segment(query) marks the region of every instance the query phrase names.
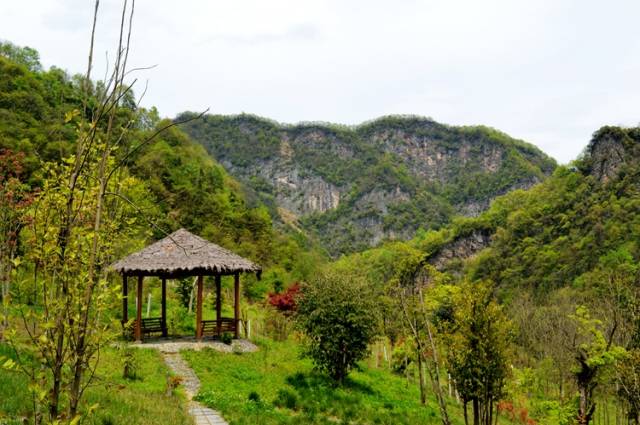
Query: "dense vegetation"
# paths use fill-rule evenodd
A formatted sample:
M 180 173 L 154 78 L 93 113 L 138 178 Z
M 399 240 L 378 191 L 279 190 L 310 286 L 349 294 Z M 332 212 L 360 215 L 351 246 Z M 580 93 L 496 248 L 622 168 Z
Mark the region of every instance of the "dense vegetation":
M 532 146 L 487 127 L 453 127 L 440 124 L 426 118 L 389 116 L 354 127 L 320 123 L 303 123 L 296 125 L 284 125 L 251 115 L 225 116 L 208 115 L 203 119 L 186 123 L 185 130 L 213 156 L 223 162 L 233 175 L 243 181 L 269 206 L 272 218 L 290 223 L 292 214 L 308 233 L 317 237 L 325 248 L 334 255 L 363 250 L 385 238 L 408 239 L 419 229 L 436 229 L 449 222 L 456 213 L 475 214 L 488 206 L 489 200 L 515 187 L 529 186 L 551 172 L 555 166 L 554 161 Z M 328 198 L 338 193 L 339 202 L 331 208 L 308 207 L 309 198 Z M 182 113 L 177 120 L 193 117 L 194 113 Z
M 628 413 L 631 422 L 638 420 L 634 384 L 621 383 L 638 378 L 636 366 L 628 368 L 637 354 L 637 340 L 640 330 L 638 304 L 640 218 L 640 163 L 638 130 L 606 127 L 596 132 L 584 156 L 569 166 L 558 168 L 550 178 L 528 190 L 517 190 L 497 199 L 488 211 L 476 218 L 461 219 L 436 232 L 422 232 L 409 243 L 395 242 L 342 259 L 333 266 L 364 276 L 384 294 L 393 286 L 396 272 L 406 268 L 413 283 L 439 287 L 428 302 L 436 302 L 430 324 L 437 329 L 456 315 L 455 306 L 437 293 L 458 290 L 464 282 L 487 285 L 501 302 L 512 324 L 514 340 L 509 357 L 515 369 L 504 398 L 512 408 L 518 405 L 529 410 L 535 420 L 545 423 L 572 423 L 572 415 L 581 416 L 584 424 L 597 417 L 605 423 Z M 485 248 L 479 250 L 460 243 L 479 234 L 486 235 Z M 441 341 L 445 354 L 456 348 L 444 325 Z M 450 260 L 442 261 L 437 256 L 448 249 L 455 250 Z M 394 323 L 395 311 L 390 310 L 386 322 Z M 398 330 L 391 326 L 385 332 L 392 338 Z M 602 173 L 601 163 L 609 163 L 612 169 Z M 476 299 L 483 292 L 473 289 L 470 293 Z M 610 412 L 612 400 L 617 398 L 614 414 Z M 583 404 L 578 402 L 578 393 L 588 401 Z
M 204 384 L 198 400 L 221 411 L 231 423 L 307 423 L 536 424 L 640 423 L 640 293 L 640 130 L 609 127 L 597 131 L 584 156 L 570 166 L 556 168 L 554 163 L 531 146 L 484 127 L 454 128 L 416 117 L 386 117 L 354 128 L 313 123 L 285 126 L 247 115 L 187 121 L 188 134 L 153 110 L 140 109 L 126 86 L 114 89 L 120 100 L 108 101 L 109 87 L 54 69 L 42 70 L 36 51 L 0 43 L 0 279 L 3 305 L 0 350 L 0 422 L 28 417 L 34 424 L 50 421 L 102 423 L 189 423 L 180 392 L 155 353 L 112 346 L 118 334 L 119 286 L 105 268 L 112 260 L 182 226 L 265 266 L 264 279 L 243 285 L 242 317 L 253 324 L 252 336 L 261 350 L 250 354 L 223 354 L 208 350 L 182 353 Z M 284 220 L 281 192 L 268 177 L 255 171 L 274 160 L 295 162 L 299 176 L 317 178 L 342 191 L 338 208 Z M 168 303 L 171 333 L 193 331 L 193 313 L 189 311 L 190 281 L 172 283 Z M 451 153 L 449 166 L 421 176 L 421 159 L 401 152 L 415 137 L 429 139 L 435 152 Z M 512 188 L 537 184 L 496 198 L 487 211 L 473 218 L 452 218 L 463 206 L 486 202 Z M 409 241 L 393 240 L 365 250 L 377 236 L 367 226 L 381 226 L 387 237 L 416 235 Z M 316 238 L 333 253 L 351 253 L 330 264 L 315 244 Z M 230 281 L 223 279 L 224 310 L 230 310 Z M 152 279 L 142 296 L 157 299 L 159 290 Z M 89 112 L 109 109 L 108 124 Z M 196 118 L 184 113 L 177 121 Z M 150 312 L 160 307 L 148 302 Z

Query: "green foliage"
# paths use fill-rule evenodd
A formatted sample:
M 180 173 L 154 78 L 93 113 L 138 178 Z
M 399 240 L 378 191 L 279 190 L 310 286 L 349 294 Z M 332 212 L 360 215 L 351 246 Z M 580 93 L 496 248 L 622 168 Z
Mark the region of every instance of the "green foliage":
M 479 417 L 482 424 L 492 425 L 493 406 L 504 394 L 504 387 L 509 374 L 510 341 L 511 325 L 499 306 L 492 298 L 491 286 L 486 284 L 468 284 L 459 291 L 455 300 L 454 320 L 449 329 L 447 356 L 448 369 L 455 381 L 463 403 L 473 402 L 474 417 Z
M 357 362 L 365 357 L 370 343 L 378 330 L 377 313 L 374 295 L 365 281 L 354 276 L 333 273 L 321 275 L 302 286 L 301 295 L 299 299 L 296 319 L 300 328 L 305 332 L 307 341 L 305 354 L 313 360 L 317 369 L 326 373 L 334 380 L 341 383 Z
M 226 332 L 222 334 L 221 338 L 221 342 L 222 342 L 227 345 L 231 345 L 233 338 L 232 334 L 227 332 Z

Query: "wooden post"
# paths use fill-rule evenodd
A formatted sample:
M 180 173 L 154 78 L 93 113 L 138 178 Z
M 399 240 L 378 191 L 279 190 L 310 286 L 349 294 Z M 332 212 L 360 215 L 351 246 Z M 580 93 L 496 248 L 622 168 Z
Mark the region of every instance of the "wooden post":
M 137 303 L 136 301 L 137 306 L 136 315 L 135 335 L 135 339 L 138 343 L 142 341 L 142 330 L 141 326 L 142 318 L 142 296 L 143 280 L 143 276 L 138 276 L 137 295 Z
M 168 336 L 166 320 L 166 278 L 162 276 L 162 283 L 161 316 L 162 334 L 163 338 Z
M 235 335 L 235 339 L 239 339 L 239 327 L 240 305 L 240 277 L 238 271 L 234 275 L 234 319 Z
M 128 280 L 126 274 L 123 273 L 122 291 L 123 295 L 122 313 L 122 317 L 123 327 L 128 321 Z
M 203 276 L 198 276 L 197 283 L 197 290 L 196 313 L 196 338 L 200 341 L 202 338 L 202 327 L 201 325 L 202 321 L 203 287 Z
M 216 295 L 216 332 L 218 337 L 222 336 L 221 335 L 221 277 L 220 273 L 215 275 Z

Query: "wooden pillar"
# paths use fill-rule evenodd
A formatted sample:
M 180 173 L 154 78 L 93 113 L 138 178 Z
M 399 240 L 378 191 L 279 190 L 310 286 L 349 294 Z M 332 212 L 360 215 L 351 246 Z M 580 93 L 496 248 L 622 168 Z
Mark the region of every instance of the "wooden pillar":
M 197 283 L 197 292 L 196 315 L 196 337 L 198 340 L 202 340 L 202 321 L 203 287 L 203 276 L 198 276 Z
M 222 336 L 221 335 L 221 277 L 220 273 L 215 275 L 216 297 L 216 332 L 218 337 Z
M 137 293 L 136 314 L 135 335 L 135 339 L 138 343 L 142 341 L 142 329 L 141 325 L 142 321 L 142 302 L 143 294 L 142 296 L 143 280 L 143 276 L 139 276 L 138 278 Z
M 234 316 L 235 338 L 238 339 L 239 337 L 239 328 L 240 306 L 240 276 L 237 271 L 234 275 Z
M 167 338 L 166 310 L 166 278 L 162 276 L 162 285 L 161 314 L 162 336 Z
M 124 327 L 128 321 L 128 280 L 126 274 L 123 273 L 122 292 L 123 296 L 122 313 L 122 321 Z

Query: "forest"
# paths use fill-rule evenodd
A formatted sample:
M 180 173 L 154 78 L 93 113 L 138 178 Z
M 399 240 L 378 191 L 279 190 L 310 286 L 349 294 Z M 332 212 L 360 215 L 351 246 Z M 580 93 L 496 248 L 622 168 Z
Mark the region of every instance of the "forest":
M 86 75 L 71 75 L 57 67 L 43 68 L 36 50 L 2 41 L 0 54 L 0 424 L 194 424 L 193 405 L 216 412 L 229 424 L 348 424 L 598 425 L 640 424 L 640 128 L 604 127 L 596 131 L 579 158 L 560 167 L 536 148 L 488 127 L 449 128 L 424 118 L 388 116 L 354 127 L 309 123 L 289 127 L 252 116 L 215 116 L 203 111 L 165 119 L 155 107 L 142 107 L 136 94 L 142 90 L 129 77 L 127 60 L 132 10 L 124 7 L 116 55 L 109 78 L 98 80 L 91 72 L 91 54 Z M 165 294 L 168 341 L 196 333 L 195 280 L 180 275 L 169 281 L 166 295 L 157 277 L 149 278 L 140 297 L 129 303 L 129 321 L 121 323 L 122 280 L 110 265 L 181 228 L 261 266 L 260 274 L 242 276 L 239 339 L 226 332 L 202 349 L 192 341 L 170 354 L 145 343 L 131 341 L 129 330 L 136 320 L 135 304 L 143 307 L 144 318 L 158 317 Z M 262 175 L 237 174 L 281 153 L 283 132 L 291 139 L 319 129 L 330 134 L 329 143 L 295 145 L 296 161 L 337 187 L 348 187 L 348 196 L 335 208 L 286 221 L 273 186 Z M 468 154 L 477 158 L 497 146 L 505 148 L 501 171 L 492 175 L 475 163 L 466 168 L 457 163 L 438 184 L 417 172 L 397 154 L 382 153 L 368 138 L 380 131 L 406 131 L 410 128 L 454 152 L 462 141 L 476 147 Z M 356 220 L 369 217 L 353 205 L 373 189 L 407 192 L 410 202 L 391 205 L 384 226 L 397 231 L 374 241 L 357 235 Z M 234 310 L 233 278 L 219 275 L 221 289 L 216 297 L 211 276 L 204 278 L 205 317 L 211 320 L 218 304 L 225 314 Z M 488 204 L 476 214 L 462 214 L 455 206 L 471 200 Z M 350 152 L 329 163 L 321 150 L 342 150 Z

